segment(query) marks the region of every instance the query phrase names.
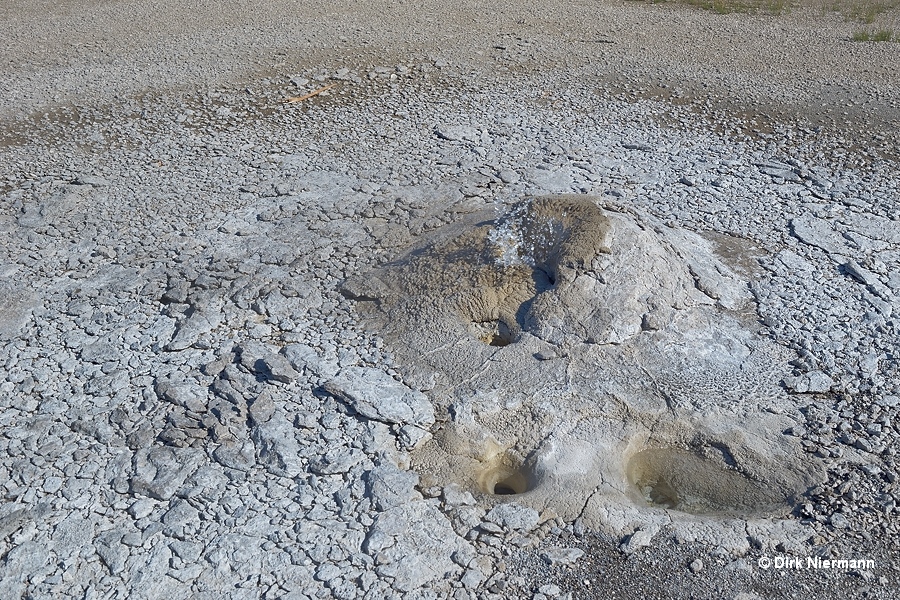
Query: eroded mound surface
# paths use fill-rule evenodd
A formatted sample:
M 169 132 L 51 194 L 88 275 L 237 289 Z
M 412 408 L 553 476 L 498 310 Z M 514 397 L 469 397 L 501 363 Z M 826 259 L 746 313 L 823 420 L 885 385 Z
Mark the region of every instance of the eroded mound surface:
M 428 391 L 441 416 L 432 440 L 419 449 L 414 460 L 425 484 L 459 483 L 489 504 L 509 499 L 620 534 L 645 526 L 693 527 L 694 516 L 751 518 L 789 513 L 796 498 L 820 479 L 820 469 L 782 432 L 793 424 L 794 407 L 779 386 L 789 358 L 782 349 L 755 334 L 745 316 L 754 307 L 747 283 L 713 253 L 706 239 L 624 210 L 601 209 L 594 197 L 556 196 L 524 200 L 499 218 L 475 220 L 437 233 L 430 242 L 396 261 L 343 285 L 345 295 L 356 299 L 365 320 L 388 340 L 411 382 Z
M 375 301 L 393 335 L 401 337 L 408 346 L 429 353 L 452 337 L 473 338 L 492 346 L 504 346 L 519 339 L 523 331 L 535 331 L 544 327 L 540 298 L 572 285 L 579 273 L 591 268 L 592 262 L 602 251 L 611 223 L 595 204 L 576 197 L 558 196 L 530 200 L 519 205 L 495 222 L 486 220 L 466 225 L 464 231 L 441 236 L 376 273 L 351 280 L 344 285 L 344 292 L 354 299 Z

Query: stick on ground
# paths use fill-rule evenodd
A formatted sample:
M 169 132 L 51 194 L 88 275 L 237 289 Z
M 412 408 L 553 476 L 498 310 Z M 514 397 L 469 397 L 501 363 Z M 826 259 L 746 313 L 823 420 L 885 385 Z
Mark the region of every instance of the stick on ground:
M 300 102 L 315 96 L 338 85 L 337 83 L 333 83 L 315 90 L 305 95 L 287 98 L 284 102 L 287 103 L 293 103 Z

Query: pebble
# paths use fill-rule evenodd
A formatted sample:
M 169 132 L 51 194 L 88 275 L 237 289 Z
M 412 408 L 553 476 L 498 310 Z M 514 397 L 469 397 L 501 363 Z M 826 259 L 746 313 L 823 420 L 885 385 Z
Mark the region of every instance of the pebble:
M 850 523 L 847 517 L 841 513 L 833 513 L 829 519 L 829 523 L 836 529 L 845 529 L 849 527 Z
M 631 554 L 642 548 L 649 546 L 656 532 L 655 528 L 648 529 L 639 529 L 624 540 L 620 547 L 625 554 Z

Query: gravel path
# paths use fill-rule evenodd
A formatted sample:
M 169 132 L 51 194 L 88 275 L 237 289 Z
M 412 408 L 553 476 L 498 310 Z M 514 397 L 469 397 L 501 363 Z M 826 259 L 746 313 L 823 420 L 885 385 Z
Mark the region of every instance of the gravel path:
M 269 0 L 246 15 L 236 3 L 204 2 L 190 9 L 170 2 L 13 2 L 1 7 L 3 62 L 0 241 L 0 598 L 172 598 L 663 598 L 898 597 L 898 512 L 900 211 L 897 167 L 900 57 L 892 44 L 851 44 L 848 26 L 832 15 L 724 16 L 638 3 L 415 6 L 405 3 L 294 3 Z M 402 369 L 378 334 L 363 328 L 337 285 L 390 259 L 444 225 L 535 193 L 589 193 L 718 240 L 748 239 L 759 255 L 749 266 L 763 334 L 795 353 L 793 376 L 784 381 L 806 420 L 789 431 L 828 471 L 828 481 L 810 491 L 789 519 L 809 534 L 802 545 L 746 536 L 748 549 L 741 553 L 661 533 L 615 539 L 522 507 L 474 497 L 453 486 L 423 485 L 409 465 L 419 432 L 445 417 L 431 412 L 427 386 L 400 382 Z M 823 569 L 759 568 L 761 558 L 874 559 L 874 567 Z M 338 85 L 302 103 L 282 102 L 333 83 Z

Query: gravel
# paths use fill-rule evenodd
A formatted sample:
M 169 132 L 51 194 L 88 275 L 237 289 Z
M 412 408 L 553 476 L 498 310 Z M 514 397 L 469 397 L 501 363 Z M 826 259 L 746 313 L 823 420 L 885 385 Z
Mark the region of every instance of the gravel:
M 613 2 L 575 7 L 552 2 L 414 10 L 405 4 L 291 3 L 269 0 L 248 15 L 234 3 L 203 3 L 195 9 L 164 1 L 99 6 L 67 1 L 36 12 L 30 1 L 0 8 L 4 46 L 15 50 L 1 67 L 0 232 L 0 597 L 293 598 L 750 597 L 893 598 L 900 592 L 898 508 L 900 217 L 896 137 L 898 56 L 885 44 L 851 44 L 848 26 L 833 17 L 718 15 L 674 7 Z M 388 261 L 435 230 L 480 210 L 514 203 L 527 193 L 590 193 L 721 241 L 724 235 L 748 239 L 758 259 L 746 263 L 761 333 L 797 353 L 784 385 L 802 401 L 804 421 L 789 431 L 828 469 L 828 480 L 801 499 L 792 518 L 811 532 L 802 549 L 753 544 L 743 557 L 645 529 L 615 540 L 512 503 L 485 510 L 459 487 L 423 486 L 408 463 L 437 418 L 428 401 L 428 374 L 405 382 L 380 337 L 361 327 L 340 282 Z M 762 569 L 761 557 L 872 558 L 876 567 L 841 571 Z M 299 104 L 281 102 L 331 83 L 339 85 Z

